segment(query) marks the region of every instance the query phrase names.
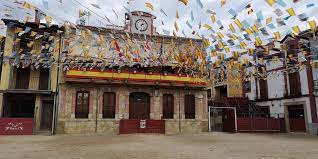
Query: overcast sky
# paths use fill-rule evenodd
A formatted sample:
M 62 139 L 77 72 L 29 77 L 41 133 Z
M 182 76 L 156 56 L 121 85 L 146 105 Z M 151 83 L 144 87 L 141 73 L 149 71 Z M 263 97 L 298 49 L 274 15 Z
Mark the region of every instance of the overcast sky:
M 202 9 L 198 0 L 190 0 L 187 6 L 177 0 L 130 0 L 128 4 L 128 0 L 26 0 L 30 3 L 39 8 L 52 17 L 56 23 L 61 24 L 66 20 L 75 23 L 78 19 L 79 9 L 86 10 L 82 5 L 96 12 L 99 15 L 91 14 L 89 21 L 89 25 L 103 26 L 110 23 L 104 18 L 100 18 L 99 16 L 103 17 L 107 16 L 111 21 L 111 23 L 118 25 L 123 25 L 124 14 L 126 11 L 125 7 L 132 11 L 139 10 L 150 12 L 156 16 L 155 26 L 157 27 L 157 31 L 161 33 L 163 29 L 170 31 L 171 36 L 174 28 L 174 22 L 177 21 L 180 28 L 177 34 L 180 36 L 184 36 L 183 31 L 186 36 L 192 36 L 191 33 L 193 30 L 206 37 L 208 37 L 213 33 L 203 28 L 199 29 L 199 24 L 210 24 L 216 32 L 220 31 L 224 33 L 228 32 L 228 25 L 234 21 L 228 11 L 232 8 L 238 12 L 237 18 L 242 21 L 245 20 L 252 26 L 256 20 L 256 12 L 262 11 L 265 19 L 272 16 L 277 17 L 273 11 L 278 8 L 283 11 L 282 17 L 288 16 L 286 9 L 292 7 L 295 9 L 297 15 L 304 13 L 306 13 L 310 20 L 317 19 L 318 13 L 318 0 L 301 0 L 297 3 L 293 3 L 293 0 L 279 0 L 286 3 L 286 7 L 276 4 L 272 7 L 265 2 L 265 0 L 228 0 L 225 6 L 221 7 L 220 0 L 200 0 L 203 5 Z M 0 10 L 2 10 L 1 18 L 7 18 L 24 19 L 26 14 L 33 14 L 33 12 L 29 10 L 18 8 L 20 6 L 12 2 L 16 0 L 0 0 Z M 268 32 L 272 33 L 278 30 L 282 32 L 287 32 L 293 25 L 300 25 L 302 31 L 309 28 L 307 22 L 300 22 L 297 17 L 292 17 L 285 21 L 288 26 L 278 27 Z M 224 30 L 219 30 L 219 25 L 216 23 L 212 24 L 209 12 L 207 14 L 207 9 L 216 12 L 217 20 L 220 20 L 224 26 Z M 239 9 L 250 3 L 254 11 L 252 14 L 248 14 L 246 10 Z M 146 1 L 154 5 L 154 12 L 144 6 Z M 187 20 L 193 26 L 192 30 L 186 23 Z M 48 7 L 47 9 L 42 1 L 48 1 Z M 313 3 L 313 7 L 307 8 L 306 5 Z M 176 11 L 178 11 L 180 18 L 176 19 Z M 101 8 L 99 9 L 90 4 L 96 4 Z M 194 20 L 191 20 L 191 12 L 193 12 Z M 167 15 L 166 17 L 160 10 L 161 8 Z M 4 10 L 10 7 L 14 9 Z M 265 24 L 265 20 L 263 20 L 261 24 Z

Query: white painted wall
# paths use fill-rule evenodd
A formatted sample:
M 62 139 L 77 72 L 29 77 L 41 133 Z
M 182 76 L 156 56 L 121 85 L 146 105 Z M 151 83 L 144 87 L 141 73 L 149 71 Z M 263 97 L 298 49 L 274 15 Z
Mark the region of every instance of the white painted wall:
M 267 82 L 268 86 L 268 97 L 271 98 L 279 98 L 284 96 L 285 86 L 284 79 L 284 75 L 282 71 L 272 71 L 268 76 Z M 283 62 L 279 61 L 277 62 L 271 61 L 266 64 L 267 71 L 273 70 L 274 69 L 283 67 Z
M 306 95 L 309 94 L 308 85 L 307 72 L 306 67 L 300 71 L 299 72 L 300 77 L 301 89 L 302 95 Z
M 312 123 L 311 112 L 310 106 L 310 102 L 309 97 L 301 97 L 303 98 L 286 99 L 270 101 L 258 102 L 257 101 L 256 105 L 261 106 L 269 106 L 270 110 L 270 113 L 272 117 L 277 117 L 278 113 L 282 118 L 286 112 L 285 111 L 285 106 L 287 105 L 291 105 L 294 103 L 296 104 L 300 102 L 304 102 L 305 103 L 305 107 L 306 113 L 305 111 L 306 117 L 308 119 L 306 119 L 308 123 Z M 317 96 L 317 100 L 316 98 L 317 101 L 318 97 Z M 317 103 L 318 105 L 318 102 L 316 101 Z

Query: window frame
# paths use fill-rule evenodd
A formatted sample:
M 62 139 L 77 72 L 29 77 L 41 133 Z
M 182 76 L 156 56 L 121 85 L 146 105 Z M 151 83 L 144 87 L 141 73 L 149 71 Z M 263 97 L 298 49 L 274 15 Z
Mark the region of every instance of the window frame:
M 76 93 L 75 114 L 75 118 L 78 119 L 88 119 L 89 113 L 90 96 L 90 92 L 85 90 L 83 91 L 77 91 Z M 81 104 L 78 104 L 78 100 L 79 100 L 78 96 L 79 94 L 83 94 L 81 96 Z M 84 95 L 87 94 L 88 94 L 87 101 L 85 105 L 84 105 L 85 101 L 84 98 L 85 100 Z M 83 111 L 84 107 L 85 106 L 87 107 L 87 112 L 85 112 Z M 79 111 L 78 113 L 79 109 L 81 109 L 80 113 Z M 81 106 L 81 108 L 78 107 Z M 86 113 L 85 114 L 85 115 L 82 114 Z

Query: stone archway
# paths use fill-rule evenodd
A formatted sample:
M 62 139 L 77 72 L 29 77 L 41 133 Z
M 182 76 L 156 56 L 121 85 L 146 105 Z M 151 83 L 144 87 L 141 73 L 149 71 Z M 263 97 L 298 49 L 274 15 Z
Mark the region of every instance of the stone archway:
M 140 92 L 131 92 L 129 96 L 129 119 L 150 119 L 150 96 L 148 93 Z

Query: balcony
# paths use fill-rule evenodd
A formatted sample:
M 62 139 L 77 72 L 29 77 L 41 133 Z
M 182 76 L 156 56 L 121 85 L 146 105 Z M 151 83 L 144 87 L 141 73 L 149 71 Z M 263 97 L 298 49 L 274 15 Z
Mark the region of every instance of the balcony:
M 12 72 L 11 80 L 12 79 L 9 83 L 9 88 L 6 92 L 19 93 L 42 93 L 47 94 L 51 92 L 50 83 L 50 71 L 49 69 L 31 70 L 28 68 L 14 68 Z

